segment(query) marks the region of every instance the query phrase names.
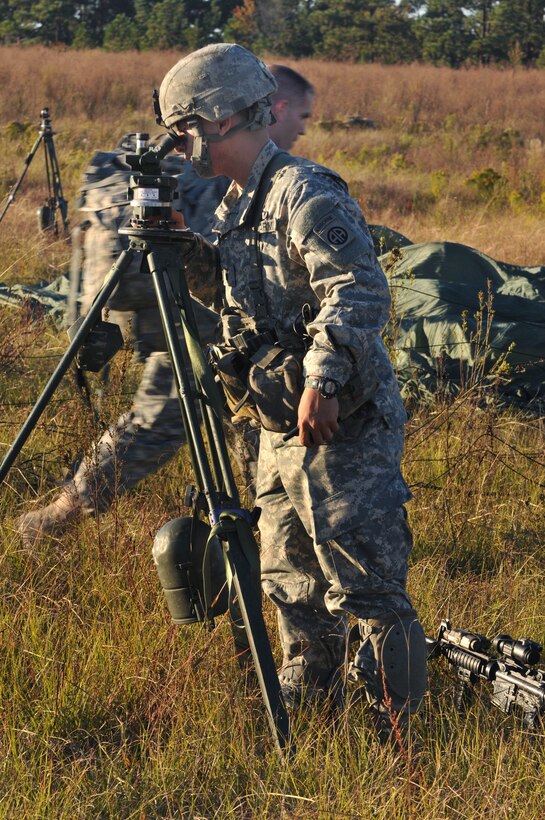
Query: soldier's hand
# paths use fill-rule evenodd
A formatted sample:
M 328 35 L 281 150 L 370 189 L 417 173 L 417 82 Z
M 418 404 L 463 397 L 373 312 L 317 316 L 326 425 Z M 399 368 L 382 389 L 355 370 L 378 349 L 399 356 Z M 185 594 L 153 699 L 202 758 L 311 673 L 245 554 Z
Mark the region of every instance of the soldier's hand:
M 338 420 L 339 405 L 337 398 L 324 398 L 319 391 L 313 388 L 305 388 L 300 401 L 298 411 L 299 441 L 303 446 L 310 447 L 329 443 L 332 439 L 334 434 L 339 429 Z
M 186 229 L 187 227 L 182 213 L 171 207 L 171 220 L 173 223 L 175 228 L 180 229 Z

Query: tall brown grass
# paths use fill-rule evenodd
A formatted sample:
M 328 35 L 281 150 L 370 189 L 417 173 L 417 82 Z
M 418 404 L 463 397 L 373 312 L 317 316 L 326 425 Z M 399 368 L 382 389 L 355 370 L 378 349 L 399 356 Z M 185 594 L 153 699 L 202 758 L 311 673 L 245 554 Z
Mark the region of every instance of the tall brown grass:
M 398 126 L 403 131 L 427 130 L 442 128 L 447 117 L 454 115 L 461 127 L 472 127 L 480 123 L 494 123 L 502 128 L 523 128 L 526 139 L 542 138 L 544 128 L 542 112 L 545 108 L 545 72 L 538 70 L 486 68 L 455 70 L 422 65 L 396 66 L 339 64 L 306 59 L 284 61 L 302 73 L 314 84 L 317 92 L 316 113 L 318 118 L 332 119 L 340 113 L 358 114 L 375 119 L 384 127 Z M 182 55 L 177 52 L 122 52 L 71 51 L 61 48 L 2 46 L 0 50 L 0 77 L 5 93 L 0 104 L 0 116 L 4 122 L 14 119 L 32 119 L 44 104 L 48 103 L 59 117 L 119 120 L 127 110 L 138 108 L 141 114 L 151 116 L 150 101 L 151 90 L 159 85 L 164 74 Z
M 316 87 L 315 118 L 307 136 L 299 141 L 296 150 L 337 169 L 347 180 L 371 222 L 390 225 L 416 241 L 447 239 L 467 243 L 505 261 L 536 265 L 545 255 L 545 125 L 541 112 L 545 106 L 545 71 L 487 68 L 460 70 L 422 66 L 339 65 L 306 60 L 287 62 L 305 74 Z M 150 95 L 168 68 L 181 56 L 175 52 L 130 52 L 121 54 L 36 47 L 0 47 L 0 79 L 5 93 L 0 94 L 0 192 L 5 193 L 14 181 L 39 125 L 39 111 L 45 104 L 50 108 L 56 130 L 58 150 L 69 196 L 74 198 L 79 173 L 94 150 L 112 147 L 124 132 L 138 130 L 156 131 Z M 24 221 L 29 210 L 24 193 L 43 182 L 43 171 L 37 159 L 19 196 L 23 203 L 16 220 Z M 338 123 L 351 114 L 373 119 L 377 128 L 342 128 Z M 482 174 L 491 167 L 502 182 L 492 191 L 482 186 Z M 15 122 L 23 126 L 22 132 L 6 127 Z

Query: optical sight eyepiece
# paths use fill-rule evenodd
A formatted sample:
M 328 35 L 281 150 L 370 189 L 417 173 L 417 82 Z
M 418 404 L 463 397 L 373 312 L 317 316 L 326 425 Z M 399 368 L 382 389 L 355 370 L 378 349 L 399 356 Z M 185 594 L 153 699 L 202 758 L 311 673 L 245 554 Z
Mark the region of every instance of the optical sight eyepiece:
M 543 647 L 540 643 L 534 641 L 529 638 L 522 638 L 516 641 L 510 636 L 506 634 L 500 634 L 493 639 L 492 646 L 497 653 L 522 665 L 532 666 L 538 664 L 540 660 Z

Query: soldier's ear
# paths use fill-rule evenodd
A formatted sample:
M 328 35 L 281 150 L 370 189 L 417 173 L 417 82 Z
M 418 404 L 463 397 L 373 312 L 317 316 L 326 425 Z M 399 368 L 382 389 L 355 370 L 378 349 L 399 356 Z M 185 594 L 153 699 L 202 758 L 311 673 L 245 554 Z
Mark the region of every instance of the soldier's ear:
M 234 117 L 230 116 L 218 122 L 218 134 L 223 136 L 229 132 L 235 123 Z
M 271 110 L 276 122 L 282 122 L 289 106 L 289 101 L 285 98 L 280 98 L 272 101 Z

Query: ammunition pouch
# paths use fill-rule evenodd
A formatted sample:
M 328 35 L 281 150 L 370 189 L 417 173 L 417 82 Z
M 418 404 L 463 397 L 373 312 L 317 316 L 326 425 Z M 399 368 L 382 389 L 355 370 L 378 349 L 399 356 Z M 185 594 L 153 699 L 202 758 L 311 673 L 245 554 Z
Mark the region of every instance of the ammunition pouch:
M 209 348 L 211 364 L 223 388 L 224 395 L 234 423 L 253 418 L 267 431 L 287 433 L 297 426 L 299 404 L 304 387 L 303 368 L 303 359 L 306 351 L 301 342 L 292 349 L 287 349 L 277 342 L 270 343 L 275 334 L 268 332 L 251 336 L 252 343 L 239 344 L 239 349 L 230 346 L 216 345 Z M 359 374 L 353 374 L 339 394 L 339 418 L 344 421 L 362 407 L 374 398 L 378 382 L 371 379 L 364 385 Z
M 295 352 L 276 345 L 263 345 L 251 359 L 251 365 L 248 375 L 248 389 L 252 403 L 256 406 L 261 426 L 267 431 L 287 433 L 297 425 L 298 408 L 303 389 L 303 351 Z
M 226 400 L 234 422 L 246 419 L 257 420 L 264 429 L 273 432 L 287 433 L 297 427 L 299 402 L 304 388 L 303 359 L 312 341 L 305 329 L 316 313 L 309 305 L 305 304 L 291 331 L 276 329 L 257 332 L 256 321 L 237 308 L 225 308 L 221 314 L 223 337 L 228 343 L 210 347 L 211 363 L 223 387 Z M 355 368 L 339 395 L 339 418 L 343 421 L 374 398 L 378 384 L 377 376 L 368 365 L 365 383 Z
M 259 420 L 257 410 L 251 401 L 247 385 L 247 380 L 250 364 L 249 360 L 238 351 L 219 345 L 209 347 L 209 359 L 217 378 L 221 383 L 227 406 L 230 412 L 233 423 L 247 419 Z
M 266 344 L 274 344 L 276 337 L 275 331 L 266 331 L 262 333 L 256 333 L 250 330 L 244 330 L 229 338 L 228 343 L 224 345 L 214 345 L 209 347 L 209 359 L 217 378 L 221 382 L 227 405 L 231 413 L 233 422 L 249 419 L 260 421 L 260 416 L 248 388 L 248 379 L 253 355 Z

